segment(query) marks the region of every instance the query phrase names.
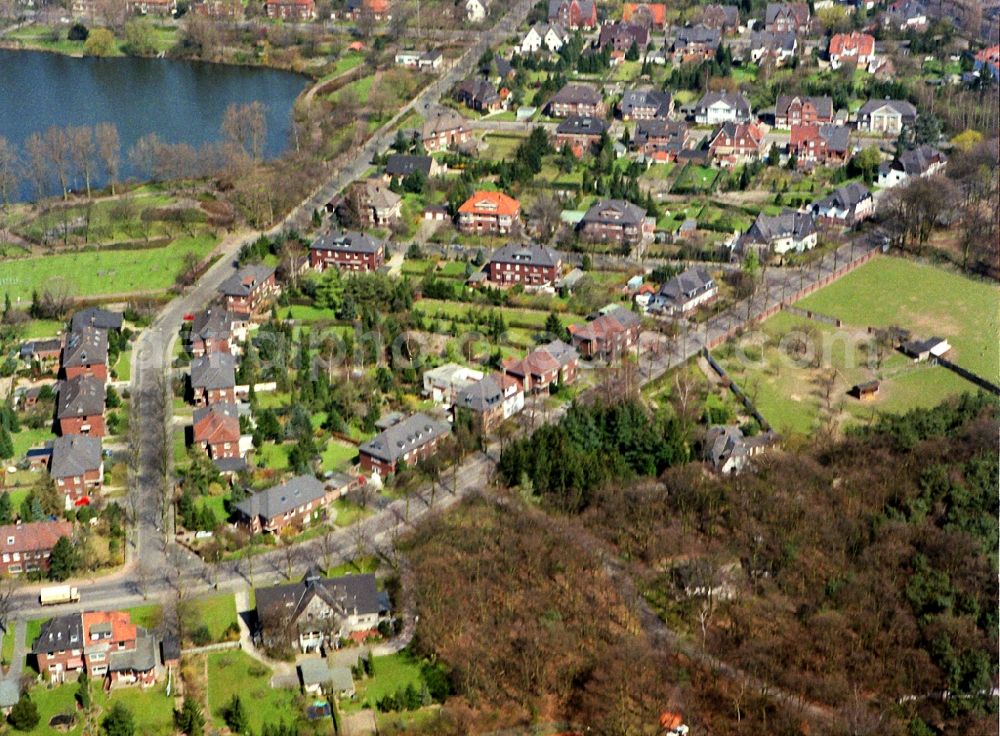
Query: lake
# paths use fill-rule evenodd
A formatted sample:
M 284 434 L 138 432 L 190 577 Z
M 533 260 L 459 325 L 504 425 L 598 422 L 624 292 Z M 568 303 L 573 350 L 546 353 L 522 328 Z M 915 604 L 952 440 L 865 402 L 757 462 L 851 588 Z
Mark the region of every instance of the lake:
M 301 75 L 276 70 L 161 59 L 131 58 L 75 58 L 53 53 L 0 50 L 0 134 L 23 152 L 23 142 L 33 131 L 43 133 L 49 126 L 90 125 L 109 121 L 117 126 L 122 146 L 122 177 L 131 175 L 127 151 L 142 136 L 155 132 L 165 143 L 187 143 L 195 147 L 221 139 L 220 126 L 228 105 L 262 101 L 267 111 L 266 157 L 279 156 L 288 145 L 292 105 L 309 81 Z M 23 187 L 22 199 L 32 195 L 28 187 Z

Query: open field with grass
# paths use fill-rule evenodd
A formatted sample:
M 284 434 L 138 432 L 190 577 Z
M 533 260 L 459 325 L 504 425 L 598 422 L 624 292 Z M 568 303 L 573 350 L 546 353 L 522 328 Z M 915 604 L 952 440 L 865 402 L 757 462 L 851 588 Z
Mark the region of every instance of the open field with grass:
M 227 629 L 238 621 L 234 597 L 231 593 L 222 593 L 222 594 L 207 596 L 195 599 L 190 602 L 192 619 L 206 626 L 214 641 L 221 641 Z
M 297 704 L 297 691 L 270 688 L 271 669 L 253 659 L 239 650 L 209 653 L 207 666 L 208 680 L 206 719 L 217 728 L 225 728 L 224 711 L 234 695 L 239 695 L 246 707 L 251 728 L 254 733 L 260 733 L 263 724 L 283 721 L 291 725 L 301 716 Z
M 834 283 L 800 301 L 798 306 L 838 317 L 846 324 L 859 327 L 896 325 L 909 329 L 916 338 L 939 336 L 948 339 L 954 349 L 945 357 L 993 382 L 1000 380 L 1000 312 L 997 308 L 1000 287 L 940 268 L 899 258 L 880 256 Z
M 375 657 L 375 674 L 372 678 L 356 681 L 356 696 L 354 701 L 343 703 L 341 707 L 346 712 L 354 712 L 361 709 L 362 705 L 367 702 L 374 708 L 377 701 L 388 694 L 393 694 L 411 684 L 419 690 L 423 682 L 420 663 L 405 650 L 395 655 Z M 366 651 L 359 648 L 359 655 Z
M 47 441 L 53 440 L 55 436 L 50 428 L 32 429 L 22 425 L 22 429 L 15 433 L 11 434 L 14 450 L 14 459 L 21 458 L 29 449 L 42 446 Z
M 351 466 L 358 455 L 358 448 L 341 440 L 331 439 L 327 445 L 326 449 L 321 453 L 322 463 L 322 470 L 327 471 L 343 470 Z

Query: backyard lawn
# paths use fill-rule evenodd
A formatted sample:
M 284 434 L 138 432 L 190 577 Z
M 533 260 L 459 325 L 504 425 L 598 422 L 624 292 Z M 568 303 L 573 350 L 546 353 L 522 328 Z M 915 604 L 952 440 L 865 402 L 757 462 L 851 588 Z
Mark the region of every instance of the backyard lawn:
M 14 450 L 14 458 L 21 458 L 29 449 L 40 446 L 45 442 L 54 439 L 54 435 L 49 428 L 33 429 L 23 426 L 21 430 L 15 433 L 11 434 Z
M 297 695 L 296 691 L 270 688 L 271 669 L 238 650 L 212 653 L 208 655 L 207 719 L 219 729 L 225 727 L 224 711 L 234 695 L 238 694 L 247 708 L 251 730 L 255 733 L 260 733 L 264 723 L 285 722 L 292 726 L 300 714 L 296 701 Z
M 419 690 L 423 684 L 420 662 L 404 650 L 396 655 L 375 656 L 375 674 L 373 678 L 356 681 L 356 696 L 354 701 L 343 703 L 341 707 L 346 712 L 354 712 L 360 710 L 365 701 L 374 708 L 377 701 L 388 694 L 393 694 L 411 684 Z M 365 650 L 359 648 L 359 655 L 363 654 Z
M 206 625 L 214 641 L 221 641 L 227 629 L 232 625 L 237 623 L 237 615 L 234 596 L 230 592 L 221 594 L 201 597 L 191 601 L 192 611 L 192 618 L 200 624 Z
M 164 685 L 158 685 L 150 689 L 124 688 L 107 693 L 92 682 L 91 690 L 93 705 L 105 712 L 114 704 L 120 702 L 130 710 L 133 716 L 136 733 L 146 736 L 166 736 L 173 733 L 173 698 L 166 695 Z M 39 736 L 55 736 L 59 734 L 80 734 L 84 728 L 76 708 L 76 683 L 68 683 L 55 687 L 39 685 L 31 690 L 30 695 L 38 709 L 40 717 L 39 725 L 27 733 Z M 73 728 L 68 731 L 50 728 L 47 723 L 55 715 L 65 713 L 77 714 L 77 720 Z
M 343 470 L 351 466 L 358 455 L 358 450 L 355 446 L 339 440 L 333 439 L 328 442 L 326 449 L 321 453 L 322 463 L 322 469 L 325 471 Z

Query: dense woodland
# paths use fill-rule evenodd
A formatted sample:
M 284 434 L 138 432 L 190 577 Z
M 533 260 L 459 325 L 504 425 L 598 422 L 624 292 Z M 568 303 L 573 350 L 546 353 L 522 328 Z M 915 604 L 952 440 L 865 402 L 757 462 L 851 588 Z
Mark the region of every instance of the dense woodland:
M 643 445 L 628 428 L 644 410 L 638 404 L 575 410 L 560 425 L 538 430 L 534 441 L 508 445 L 500 480 L 521 476 L 521 492 L 468 502 L 458 512 L 425 524 L 407 544 L 407 555 L 417 576 L 418 649 L 446 664 L 458 699 L 450 702 L 433 732 L 472 733 L 530 721 L 590 725 L 596 734 L 653 734 L 660 710 L 678 708 L 699 732 L 715 734 L 880 734 L 916 736 L 995 733 L 994 699 L 988 694 L 997 683 L 997 456 L 998 407 L 991 398 L 967 396 L 930 410 L 886 417 L 839 440 L 765 456 L 754 472 L 720 479 L 696 463 L 676 464 L 671 453 L 646 462 L 627 453 L 662 453 L 677 435 L 658 420 L 647 421 L 645 434 L 658 438 Z M 613 550 L 652 608 L 688 643 L 677 652 L 649 646 L 635 608 L 600 560 Z M 703 650 L 802 699 L 795 707 L 732 678 L 708 673 L 696 655 Z M 575 466 L 592 442 L 604 447 L 597 461 L 572 474 L 536 470 L 544 462 Z

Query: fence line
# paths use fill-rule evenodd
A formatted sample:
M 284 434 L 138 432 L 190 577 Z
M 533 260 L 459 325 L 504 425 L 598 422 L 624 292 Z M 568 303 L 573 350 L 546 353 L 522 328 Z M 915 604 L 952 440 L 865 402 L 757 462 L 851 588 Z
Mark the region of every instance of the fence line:
M 842 327 L 842 321 L 838 318 L 831 316 L 800 308 L 783 302 L 781 306 L 783 311 L 787 311 L 791 314 L 822 323 L 838 327 Z
M 242 648 L 240 640 L 233 641 L 221 642 L 204 646 L 187 648 L 181 650 L 182 654 L 186 655 L 206 653 L 236 649 Z
M 937 363 L 983 389 L 996 395 L 1000 396 L 1000 387 L 984 378 L 946 359 L 939 357 Z
M 712 368 L 724 381 L 731 391 L 741 402 L 746 410 L 753 416 L 764 431 L 770 430 L 771 426 L 748 397 L 742 390 L 737 383 L 733 381 L 719 363 L 714 359 L 707 348 L 702 350 L 704 357 Z

